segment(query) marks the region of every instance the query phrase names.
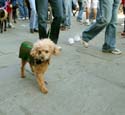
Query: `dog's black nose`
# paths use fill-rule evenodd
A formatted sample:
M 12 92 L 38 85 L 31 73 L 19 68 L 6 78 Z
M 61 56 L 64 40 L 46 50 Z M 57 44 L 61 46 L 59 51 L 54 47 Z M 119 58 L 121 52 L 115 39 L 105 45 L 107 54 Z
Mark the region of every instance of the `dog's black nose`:
M 36 60 L 36 64 L 41 64 L 43 62 L 41 60 L 37 59 Z

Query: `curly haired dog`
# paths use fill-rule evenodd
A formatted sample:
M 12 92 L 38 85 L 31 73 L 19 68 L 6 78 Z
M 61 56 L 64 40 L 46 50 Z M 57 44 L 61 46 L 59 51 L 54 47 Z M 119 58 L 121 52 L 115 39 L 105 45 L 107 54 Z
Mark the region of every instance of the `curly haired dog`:
M 57 55 L 61 52 L 60 51 L 59 47 L 55 44 L 49 39 L 43 39 L 41 40 L 40 40 L 33 44 L 32 43 L 28 41 L 24 41 L 21 45 L 20 47 L 19 58 L 21 58 L 21 77 L 23 78 L 25 77 L 24 68 L 27 62 L 28 62 L 33 73 L 35 74 L 36 78 L 37 81 L 41 91 L 45 94 L 48 93 L 48 89 L 46 88 L 44 78 L 44 74 L 47 70 L 52 55 Z

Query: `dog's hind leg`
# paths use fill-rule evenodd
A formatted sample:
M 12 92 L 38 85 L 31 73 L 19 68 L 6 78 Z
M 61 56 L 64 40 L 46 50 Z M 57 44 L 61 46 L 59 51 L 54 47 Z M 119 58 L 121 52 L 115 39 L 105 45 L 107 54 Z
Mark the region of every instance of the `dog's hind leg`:
M 5 19 L 4 24 L 4 31 L 7 31 L 7 21 Z
M 25 71 L 24 73 L 25 69 L 25 66 L 27 62 L 28 61 L 21 60 L 21 77 L 24 78 L 25 78 Z
M 0 32 L 3 33 L 3 21 L 0 21 Z

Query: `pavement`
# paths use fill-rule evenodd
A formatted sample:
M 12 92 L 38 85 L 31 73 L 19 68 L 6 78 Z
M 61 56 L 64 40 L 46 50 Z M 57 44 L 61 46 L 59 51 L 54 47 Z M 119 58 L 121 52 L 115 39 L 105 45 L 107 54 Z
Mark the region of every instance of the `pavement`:
M 38 86 L 35 78 L 30 70 L 29 65 L 26 66 L 26 78 L 24 79 L 20 78 L 20 60 L 18 57 L 19 48 L 21 43 L 26 40 L 34 42 L 38 40 L 38 33 L 33 34 L 29 33 L 29 26 L 28 21 L 17 21 L 17 24 L 15 24 L 15 28 L 9 29 L 7 31 L 0 35 L 0 115 L 125 115 L 125 38 L 121 38 L 120 33 L 123 29 L 123 26 L 121 26 L 123 19 L 118 19 L 117 43 L 117 47 L 123 51 L 122 55 L 115 55 L 107 53 L 102 53 L 101 49 L 104 41 L 104 30 L 92 40 L 89 44 L 89 48 L 84 48 L 78 41 L 69 46 L 68 39 L 81 34 L 83 30 L 88 27 L 82 24 L 82 25 L 77 22 L 75 16 L 72 19 L 72 26 L 70 30 L 60 32 L 60 38 L 58 44 L 62 47 L 62 51 L 60 55 L 56 57 L 52 57 L 50 65 L 45 75 L 45 78 L 48 83 L 47 87 L 49 91 L 47 95 L 41 93 Z

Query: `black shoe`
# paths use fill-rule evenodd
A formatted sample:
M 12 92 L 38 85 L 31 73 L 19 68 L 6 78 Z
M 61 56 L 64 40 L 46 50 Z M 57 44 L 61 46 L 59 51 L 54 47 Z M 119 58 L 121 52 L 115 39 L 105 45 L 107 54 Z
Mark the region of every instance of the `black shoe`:
M 34 33 L 34 29 L 30 29 L 30 33 Z
M 34 29 L 34 32 L 38 32 L 38 29 Z

